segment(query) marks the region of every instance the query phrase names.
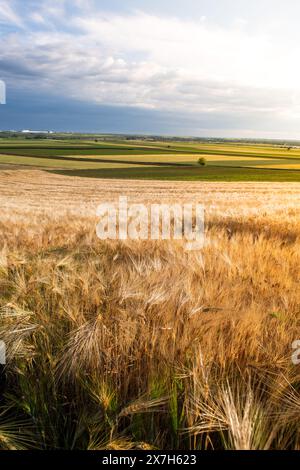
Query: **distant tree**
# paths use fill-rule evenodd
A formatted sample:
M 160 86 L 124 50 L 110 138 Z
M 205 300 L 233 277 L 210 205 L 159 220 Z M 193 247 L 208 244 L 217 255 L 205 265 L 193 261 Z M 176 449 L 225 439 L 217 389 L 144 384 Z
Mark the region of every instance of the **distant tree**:
M 206 166 L 207 162 L 207 160 L 203 157 L 202 157 L 198 159 L 198 165 L 202 166 Z

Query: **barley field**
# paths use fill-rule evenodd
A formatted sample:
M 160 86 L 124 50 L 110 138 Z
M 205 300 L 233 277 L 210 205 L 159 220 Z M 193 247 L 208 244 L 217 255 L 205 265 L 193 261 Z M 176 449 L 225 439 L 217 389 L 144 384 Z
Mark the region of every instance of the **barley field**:
M 300 449 L 300 366 L 292 363 L 292 343 L 300 338 L 300 183 L 142 181 L 113 179 L 73 178 L 36 169 L 8 168 L 0 170 L 0 338 L 7 346 L 7 364 L 1 370 L 0 449 L 189 449 L 193 450 L 242 449 Z M 118 200 L 119 195 L 125 195 L 134 202 L 200 202 L 206 207 L 206 241 L 203 250 L 187 252 L 180 241 L 100 241 L 96 235 L 96 208 L 99 203 Z

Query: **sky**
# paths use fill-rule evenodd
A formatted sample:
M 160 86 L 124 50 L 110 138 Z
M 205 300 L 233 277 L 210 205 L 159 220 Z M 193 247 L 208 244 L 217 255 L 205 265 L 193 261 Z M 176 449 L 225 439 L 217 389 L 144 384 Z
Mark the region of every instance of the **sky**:
M 297 0 L 173 0 L 0 0 L 0 80 L 5 81 L 7 93 L 6 104 L 0 106 L 0 129 L 30 129 L 64 131 L 159 134 L 190 136 L 300 139 L 300 69 L 299 54 L 300 32 L 299 26 L 300 4 Z

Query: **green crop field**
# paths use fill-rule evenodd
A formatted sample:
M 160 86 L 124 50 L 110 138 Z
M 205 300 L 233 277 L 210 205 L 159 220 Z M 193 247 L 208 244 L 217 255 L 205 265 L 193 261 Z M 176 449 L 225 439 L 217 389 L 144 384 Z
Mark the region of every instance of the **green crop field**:
M 300 148 L 290 148 L 278 145 L 246 144 L 230 142 L 226 143 L 164 142 L 157 141 L 114 139 L 109 140 L 83 139 L 77 138 L 60 140 L 50 139 L 0 139 L 0 170 L 8 165 L 12 167 L 31 167 L 40 168 L 68 175 L 104 178 L 114 178 L 180 180 L 243 181 L 300 181 Z M 206 166 L 200 166 L 198 162 L 199 158 L 205 158 Z
M 290 170 L 280 171 L 265 169 L 224 167 L 217 167 L 209 166 L 202 168 L 198 168 L 185 167 L 181 168 L 169 167 L 154 167 L 156 166 L 146 167 L 124 167 L 116 169 L 112 168 L 103 168 L 95 170 L 84 169 L 80 170 L 56 170 L 55 173 L 71 176 L 92 177 L 90 178 L 131 179 L 183 181 L 259 181 L 282 182 L 288 181 L 293 182 L 300 182 L 300 172 Z

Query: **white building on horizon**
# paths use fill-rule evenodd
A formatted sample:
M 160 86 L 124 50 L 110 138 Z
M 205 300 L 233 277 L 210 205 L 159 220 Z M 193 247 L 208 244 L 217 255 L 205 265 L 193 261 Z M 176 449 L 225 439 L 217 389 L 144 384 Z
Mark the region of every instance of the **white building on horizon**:
M 52 134 L 55 132 L 51 131 L 44 131 L 30 130 L 24 129 L 26 130 L 22 130 L 21 133 L 28 134 Z

